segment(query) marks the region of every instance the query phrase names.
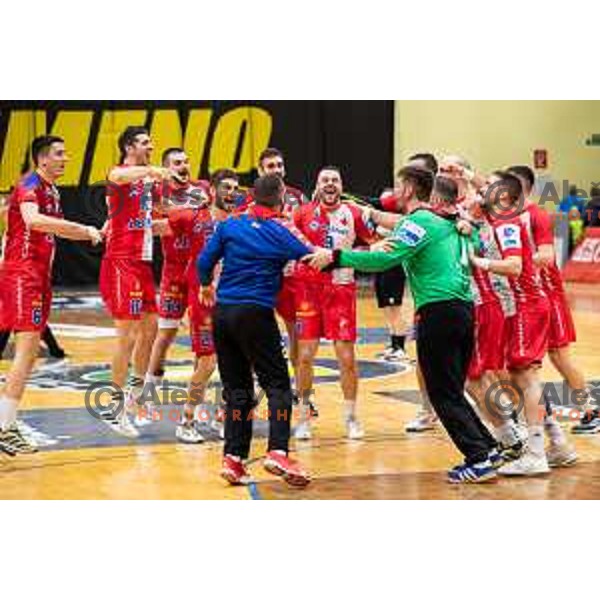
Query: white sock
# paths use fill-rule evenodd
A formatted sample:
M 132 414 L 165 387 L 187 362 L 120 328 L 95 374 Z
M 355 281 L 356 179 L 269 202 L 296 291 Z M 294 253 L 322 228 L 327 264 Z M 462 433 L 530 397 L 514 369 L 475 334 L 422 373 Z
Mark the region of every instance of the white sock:
M 355 416 L 356 400 L 347 400 L 347 398 L 344 402 L 344 417 L 346 422 L 355 420 Z
M 163 379 L 163 376 L 157 376 L 150 373 L 146 373 L 144 380 L 144 384 L 153 384 L 157 389 L 157 393 L 159 388 L 162 386 Z
M 513 446 L 519 441 L 516 435 L 514 427 L 511 421 L 507 421 L 500 426 L 496 428 L 496 435 L 498 440 L 502 445 L 507 446 Z
M 0 429 L 7 429 L 16 421 L 18 401 L 14 399 L 9 398 L 5 396 L 0 396 Z
M 559 424 L 554 418 L 550 417 L 546 417 L 544 421 L 544 427 L 550 438 L 551 444 L 555 446 L 560 446 L 566 444 L 566 438 L 562 429 Z
M 541 425 L 534 425 L 528 427 L 529 436 L 528 441 L 529 447 L 532 453 L 538 455 L 545 455 L 544 442 L 544 427 Z
M 314 394 L 309 394 L 300 400 L 299 406 L 300 418 L 300 422 L 303 423 L 309 421 L 311 417 L 310 410 L 310 404 L 314 399 Z

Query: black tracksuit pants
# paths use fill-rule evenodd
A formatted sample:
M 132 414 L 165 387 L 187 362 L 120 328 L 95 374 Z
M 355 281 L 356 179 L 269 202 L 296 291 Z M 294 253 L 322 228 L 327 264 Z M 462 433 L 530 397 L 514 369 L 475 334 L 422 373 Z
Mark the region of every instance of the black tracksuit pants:
M 474 346 L 474 311 L 473 304 L 457 300 L 429 303 L 418 310 L 417 352 L 419 364 L 423 374 L 430 402 L 452 440 L 465 457 L 467 463 L 471 464 L 486 460 L 489 452 L 496 447 L 496 442 L 479 418 L 465 397 L 464 392 L 467 373 Z
M 214 320 L 214 338 L 225 404 L 225 441 L 224 452 L 245 459 L 249 457 L 256 400 L 254 392 L 253 369 L 261 387 L 267 395 L 270 427 L 268 449 L 288 451 L 292 411 L 292 390 L 286 361 L 283 355 L 281 337 L 275 318 L 273 309 L 251 304 L 217 305 Z

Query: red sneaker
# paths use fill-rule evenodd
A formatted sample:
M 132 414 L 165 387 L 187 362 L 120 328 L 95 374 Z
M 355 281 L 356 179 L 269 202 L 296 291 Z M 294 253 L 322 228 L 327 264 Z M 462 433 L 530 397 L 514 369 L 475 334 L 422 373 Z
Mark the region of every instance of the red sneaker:
M 311 481 L 310 476 L 297 461 L 292 460 L 287 456 L 276 451 L 269 451 L 264 460 L 263 467 L 270 473 L 282 477 L 290 486 L 299 487 L 306 487 Z
M 226 455 L 223 459 L 221 472 L 220 473 L 221 477 L 227 481 L 232 485 L 247 485 L 252 482 L 252 479 L 241 460 L 235 460 L 231 455 Z

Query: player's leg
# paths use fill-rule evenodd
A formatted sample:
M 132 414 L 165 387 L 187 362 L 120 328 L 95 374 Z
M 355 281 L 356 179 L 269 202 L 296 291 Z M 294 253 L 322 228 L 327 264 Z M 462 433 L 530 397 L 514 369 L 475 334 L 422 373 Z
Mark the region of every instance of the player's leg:
M 5 384 L 0 395 L 0 450 L 11 455 L 35 452 L 36 448 L 28 442 L 19 430 L 16 423 L 18 406 L 22 399 L 24 393 L 27 380 L 32 372 L 39 349 L 40 341 L 40 331 L 24 331 L 15 333 L 15 354 L 10 368 L 6 376 Z
M 542 386 L 538 373 L 539 368 L 536 364 L 518 369 L 511 368 L 511 379 L 515 388 L 519 390 L 523 400 L 525 419 L 527 423 L 528 435 L 528 446 L 526 452 L 517 460 L 503 467 L 500 472 L 505 475 L 534 475 L 547 473 L 549 469 L 545 448 L 544 433 L 544 424 L 545 406 L 543 401 Z
M 469 378 L 467 385 L 467 391 L 476 402 L 480 413 L 483 418 L 492 428 L 495 437 L 499 444 L 499 450 L 505 461 L 514 460 L 520 457 L 524 448 L 524 442 L 521 438 L 512 418 L 514 408 L 512 397 L 504 387 L 500 385 L 500 380 L 494 371 L 485 371 L 476 378 Z
M 571 354 L 570 345 L 549 350 L 548 355 L 553 365 L 567 383 L 570 389 L 578 391 L 578 403 L 580 398 L 587 397 L 588 400 L 578 406 L 584 414 L 578 423 L 572 428 L 572 432 L 578 434 L 591 434 L 600 432 L 600 411 L 596 405 L 592 408 L 585 405 L 589 403 L 589 393 L 583 372 L 578 368 Z
M 62 347 L 60 346 L 53 333 L 50 327 L 47 325 L 42 333 L 42 341 L 46 346 L 51 357 L 58 359 L 62 359 L 66 358 L 66 354 Z
M 334 284 L 327 287 L 322 299 L 322 307 L 324 336 L 333 342 L 340 369 L 340 380 L 344 401 L 344 423 L 346 427 L 347 435 L 350 439 L 359 439 L 364 437 L 364 432 L 356 416 L 356 409 L 358 389 L 358 372 L 354 348 L 357 337 L 356 306 L 356 296 L 357 292 L 355 284 L 345 285 Z
M 299 402 L 299 421 L 294 434 L 296 439 L 305 440 L 310 439 L 311 435 L 310 421 L 311 419 L 311 406 L 315 406 L 314 382 L 314 363 L 319 347 L 320 339 L 298 339 L 298 353 L 296 373 L 296 385 Z
M 205 403 L 206 393 L 209 381 L 216 368 L 216 357 L 214 353 L 210 355 L 195 357 L 194 366 L 194 371 L 191 377 L 188 388 L 188 400 L 183 408 L 181 421 L 176 429 L 176 436 L 177 440 L 183 443 L 194 444 L 202 443 L 205 439 L 200 430 L 200 424 L 207 423 L 210 419 L 210 413 Z
M 7 345 L 10 338 L 11 332 L 10 330 L 2 330 L 4 331 L 0 331 L 0 361 L 2 358 Z
M 146 383 L 152 383 L 158 390 L 161 386 L 164 373 L 164 364 L 170 348 L 177 337 L 178 329 L 178 322 L 174 323 L 174 328 L 171 323 L 166 324 L 162 319 L 159 319 L 156 337 L 152 347 L 146 375 L 145 379 Z
M 23 453 L 35 452 L 36 448 L 20 432 L 16 419 L 18 406 L 22 399 L 28 379 L 32 371 L 39 351 L 41 332 L 46 326 L 51 307 L 52 293 L 49 276 L 28 271 L 13 273 L 4 271 L 0 274 L 2 281 L 0 288 L 0 328 L 9 331 L 15 331 L 15 354 L 0 395 L 0 450 L 12 455 Z
M 221 476 L 233 485 L 247 484 L 250 478 L 243 461 L 248 458 L 252 431 L 252 422 L 247 419 L 248 414 L 252 409 L 254 401 L 254 384 L 250 362 L 242 350 L 239 342 L 240 334 L 240 327 L 237 307 L 217 306 L 215 313 L 214 340 L 223 390 L 223 398 L 225 402 L 225 440 Z
M 224 439 L 224 428 L 225 406 L 221 398 L 210 398 L 206 392 L 207 385 L 215 369 L 215 347 L 213 327 L 214 309 L 200 304 L 198 297 L 198 286 L 191 286 L 189 296 L 189 330 L 192 350 L 196 359 L 195 370 L 190 383 L 190 395 L 195 406 L 197 415 L 199 409 L 204 409 L 203 413 L 211 413 L 210 427 L 219 434 L 220 439 Z M 193 427 L 197 430 L 199 424 L 194 422 Z M 193 406 L 188 411 L 188 415 L 193 413 Z
M 422 433 L 436 428 L 439 424 L 439 420 L 430 402 L 422 372 L 419 364 L 417 360 L 416 367 L 416 374 L 420 397 L 420 404 L 414 419 L 408 422 L 405 427 L 405 431 L 409 433 Z
M 135 338 L 135 342 L 131 357 L 132 369 L 126 396 L 126 407 L 129 411 L 134 412 L 134 422 L 136 426 L 144 426 L 152 422 L 156 403 L 159 399 L 155 385 L 149 385 L 144 394 L 145 381 L 150 359 L 157 333 L 157 313 L 156 296 L 152 269 L 150 264 L 138 261 L 132 265 L 131 276 L 136 283 L 136 289 L 141 291 L 141 310 L 138 316 L 138 325 Z
M 375 274 L 375 289 L 378 308 L 383 310 L 384 318 L 390 334 L 390 343 L 382 355 L 384 359 L 394 362 L 401 362 L 406 359 L 405 348 L 405 326 L 402 314 L 402 306 L 406 276 L 402 266 L 398 266 L 383 273 Z
M 297 439 L 310 439 L 311 435 L 310 426 L 310 421 L 316 411 L 315 397 L 313 384 L 314 374 L 314 364 L 323 331 L 322 306 L 323 289 L 322 285 L 298 280 L 296 287 L 295 307 L 296 311 L 296 336 L 298 347 L 298 352 L 296 362 L 296 391 L 299 401 L 299 423 L 295 430 L 294 434 Z
M 338 340 L 334 342 L 334 347 L 340 370 L 340 382 L 344 399 L 344 421 L 346 428 L 347 437 L 350 439 L 360 439 L 364 437 L 364 431 L 356 415 L 357 409 L 358 383 L 358 371 L 355 353 L 355 344 L 351 341 L 342 341 Z
M 549 348 L 548 355 L 554 367 L 560 374 L 571 390 L 577 392 L 578 407 L 584 412 L 579 423 L 572 428 L 572 432 L 577 434 L 584 433 L 595 433 L 600 431 L 600 411 L 595 407 L 590 406 L 591 397 L 586 383 L 584 374 L 576 364 L 571 354 L 571 348 L 576 339 L 576 333 L 572 315 L 568 301 L 564 294 L 549 294 L 550 310 L 550 323 Z M 548 418 L 548 428 L 549 434 L 553 420 Z M 551 409 L 551 399 L 547 397 L 549 408 Z M 552 414 L 552 410 L 548 410 L 550 416 Z
M 162 401 L 162 388 L 164 373 L 164 365 L 169 351 L 176 338 L 180 323 L 183 318 L 189 302 L 189 289 L 184 265 L 172 264 L 164 262 L 161 279 L 158 309 L 158 319 L 156 336 L 153 343 L 144 383 L 144 389 L 155 390 Z

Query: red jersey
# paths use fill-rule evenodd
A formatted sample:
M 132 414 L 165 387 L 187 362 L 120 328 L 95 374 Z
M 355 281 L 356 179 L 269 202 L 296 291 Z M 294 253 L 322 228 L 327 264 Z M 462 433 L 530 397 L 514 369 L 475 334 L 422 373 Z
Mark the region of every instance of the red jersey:
M 165 195 L 168 199 L 169 205 L 169 211 L 168 216 L 173 234 L 162 236 L 161 243 L 164 261 L 170 263 L 187 264 L 191 258 L 194 242 L 193 220 L 195 213 L 202 214 L 207 211 L 207 206 L 202 206 L 204 198 L 208 199 L 205 188 L 197 183 L 191 183 L 183 187 L 177 187 L 171 186 L 165 191 Z
M 536 250 L 542 245 L 553 245 L 554 241 L 553 229 L 551 219 L 549 213 L 534 202 L 527 202 L 524 211 L 519 215 L 521 220 L 525 226 L 530 240 Z M 564 290 L 561 272 L 554 260 L 551 264 L 540 269 L 540 275 L 543 287 L 546 292 L 550 294 L 564 294 Z
M 350 249 L 359 241 L 368 244 L 375 240 L 374 228 L 371 222 L 365 219 L 364 214 L 359 208 L 352 204 L 343 203 L 333 210 L 326 210 L 319 202 L 314 202 L 301 207 L 293 213 L 293 222 L 300 232 L 315 246 L 331 249 Z M 332 271 L 323 273 L 303 264 L 297 264 L 296 275 L 305 279 L 328 281 L 344 284 L 354 282 L 354 270 L 350 268 L 339 268 Z
M 223 220 L 227 214 L 217 209 L 212 210 L 206 207 L 198 209 L 178 209 L 171 212 L 168 217 L 169 223 L 174 235 L 164 237 L 171 237 L 182 240 L 186 239 L 187 253 L 187 273 L 188 281 L 193 284 L 197 282 L 196 260 L 213 234 L 219 221 Z
M 63 215 L 60 203 L 60 196 L 56 187 L 42 178 L 38 173 L 34 171 L 23 176 L 17 184 L 8 201 L 7 227 L 4 240 L 3 262 L 7 266 L 16 266 L 20 268 L 31 266 L 49 271 L 51 267 L 55 249 L 54 235 L 39 231 L 32 230 L 27 227 L 21 213 L 21 204 L 31 202 L 38 206 L 40 214 L 62 219 Z
M 514 297 L 508 281 L 505 277 L 472 266 L 472 289 L 476 306 L 495 303 L 500 304 L 506 317 L 515 313 Z M 482 219 L 475 223 L 476 228 L 473 238 L 473 242 L 476 246 L 476 255 L 490 259 L 501 259 L 502 255 L 494 233 L 494 229 L 489 221 Z
M 161 184 L 153 181 L 145 180 L 139 180 L 124 184 L 117 184 L 110 181 L 107 185 L 108 218 L 109 222 L 106 238 L 106 246 L 105 257 L 146 261 L 152 261 L 153 255 L 153 239 L 152 226 L 154 205 L 160 201 L 161 195 Z
M 531 243 L 525 226 L 519 217 L 507 220 L 497 220 L 492 223 L 496 240 L 503 258 L 514 256 L 522 257 L 522 271 L 518 277 L 507 277 L 514 296 L 517 310 L 536 304 L 546 299 L 541 283 L 538 272 L 533 260 L 534 248 Z

